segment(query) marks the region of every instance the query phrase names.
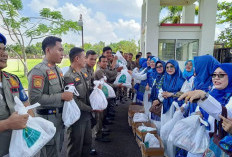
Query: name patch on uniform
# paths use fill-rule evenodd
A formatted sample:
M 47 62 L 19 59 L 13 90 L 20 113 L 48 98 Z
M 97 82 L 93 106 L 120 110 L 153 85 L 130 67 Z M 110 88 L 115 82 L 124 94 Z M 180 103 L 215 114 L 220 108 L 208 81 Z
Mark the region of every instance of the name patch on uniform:
M 48 78 L 50 80 L 58 78 L 57 77 L 56 73 L 52 70 L 47 70 Z
M 12 77 L 10 77 L 9 81 L 13 89 L 14 88 L 19 88 L 19 83 Z
M 31 85 L 33 85 L 32 88 L 42 88 L 44 79 L 42 76 L 34 75 L 32 77 L 33 84 Z

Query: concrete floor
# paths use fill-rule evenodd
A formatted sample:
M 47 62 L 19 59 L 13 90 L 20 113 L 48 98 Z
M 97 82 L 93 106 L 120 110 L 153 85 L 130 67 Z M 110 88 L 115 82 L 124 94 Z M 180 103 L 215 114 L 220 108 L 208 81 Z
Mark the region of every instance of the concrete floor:
M 112 142 L 108 143 L 104 143 L 96 141 L 93 138 L 93 145 L 97 152 L 99 154 L 94 157 L 141 157 L 141 153 L 139 148 L 136 142 L 131 129 L 128 125 L 127 119 L 128 117 L 127 112 L 128 114 L 128 107 L 131 102 L 129 99 L 123 104 L 119 103 L 119 105 L 115 107 L 116 111 L 116 115 L 115 117 L 114 124 L 112 125 L 108 125 L 111 131 L 110 135 L 106 137 L 111 138 Z M 64 146 L 62 152 L 62 157 L 66 157 L 66 149 L 67 139 L 65 139 Z

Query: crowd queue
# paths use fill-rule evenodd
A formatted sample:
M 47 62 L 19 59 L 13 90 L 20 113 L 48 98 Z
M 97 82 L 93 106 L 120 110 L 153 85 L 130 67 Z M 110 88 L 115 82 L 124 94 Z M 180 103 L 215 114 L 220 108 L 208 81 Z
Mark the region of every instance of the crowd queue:
M 116 99 L 119 99 L 123 104 L 126 96 L 138 104 L 144 105 L 145 111 L 151 122 L 154 123 L 160 133 L 166 124 L 172 119 L 175 112 L 180 110 L 183 114 L 184 118 L 194 115 L 199 115 L 203 121 L 207 123 L 205 127 L 210 138 L 209 146 L 204 153 L 198 153 L 194 154 L 176 146 L 164 139 L 165 154 L 169 157 L 181 156 L 182 157 L 188 156 L 199 157 L 206 156 L 206 152 L 213 152 L 216 157 L 225 156 L 230 156 L 232 151 L 232 138 L 230 135 L 232 132 L 232 94 L 232 63 L 219 63 L 215 58 L 210 55 L 198 56 L 191 60 L 186 61 L 184 71 L 181 70 L 177 61 L 172 59 L 165 62 L 148 52 L 146 58 L 142 58 L 141 52 L 136 55 L 134 62 L 132 53 L 121 53 L 127 62 L 128 73 L 132 75 L 132 88 L 127 88 L 121 84 L 114 84 L 115 79 L 120 73 L 123 68 L 117 65 L 118 57 L 113 54 L 111 47 L 104 47 L 103 52 L 101 56 L 97 56 L 96 52 L 90 50 L 86 52 L 81 48 L 75 47 L 71 49 L 69 53 L 70 65 L 64 74 L 56 64 L 60 64 L 64 56 L 62 44 L 62 40 L 58 37 L 50 36 L 45 38 L 42 43 L 42 49 L 45 56 L 42 62 L 33 67 L 28 74 L 28 97 L 18 77 L 2 70 L 7 67 L 6 38 L 0 33 L 0 68 L 1 72 L 0 83 L 0 156 L 7 156 L 9 153 L 9 148 L 12 130 L 22 129 L 26 127 L 29 116 L 39 116 L 53 123 L 56 128 L 56 132 L 54 136 L 39 152 L 39 156 L 44 157 L 55 157 L 59 156 L 63 145 L 64 137 L 64 125 L 62 119 L 62 114 L 64 102 L 74 99 L 81 112 L 80 119 L 72 125 L 66 129 L 68 139 L 67 152 L 67 156 L 72 157 L 87 157 L 91 154 L 96 154 L 96 151 L 92 145 L 92 138 L 101 142 L 111 142 L 111 139 L 107 137 L 111 132 L 107 125 L 113 124 L 115 113 Z M 115 91 L 117 98 L 112 98 L 107 99 L 108 105 L 105 110 L 93 110 L 91 107 L 89 97 L 94 88 L 94 80 L 100 80 L 105 77 L 107 84 L 111 86 Z M 29 109 L 28 114 L 20 115 L 14 110 L 14 96 L 18 96 L 25 106 L 32 104 L 39 103 L 42 105 L 33 111 Z M 66 85 L 74 85 L 79 94 L 78 96 L 64 90 Z M 220 135 L 218 142 L 215 142 L 215 136 L 210 136 L 210 133 L 215 133 L 215 129 Z M 174 103 L 178 104 L 178 108 Z

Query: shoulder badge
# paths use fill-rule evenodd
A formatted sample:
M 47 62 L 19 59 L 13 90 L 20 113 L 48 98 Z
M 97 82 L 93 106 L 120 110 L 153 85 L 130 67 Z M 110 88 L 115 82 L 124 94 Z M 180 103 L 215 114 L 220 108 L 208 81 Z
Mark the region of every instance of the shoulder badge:
M 43 76 L 35 75 L 33 75 L 32 78 L 32 88 L 42 88 L 44 80 Z
M 46 71 L 47 73 L 49 81 L 50 80 L 58 78 L 57 77 L 56 73 L 52 70 L 48 70 Z
M 89 77 L 88 76 L 87 73 L 84 73 L 85 78 Z
M 10 75 L 9 81 L 13 89 L 14 88 L 19 88 L 19 84 L 16 79 L 15 79 L 11 76 Z
M 81 78 L 77 77 L 75 79 L 76 82 L 80 81 L 80 79 Z

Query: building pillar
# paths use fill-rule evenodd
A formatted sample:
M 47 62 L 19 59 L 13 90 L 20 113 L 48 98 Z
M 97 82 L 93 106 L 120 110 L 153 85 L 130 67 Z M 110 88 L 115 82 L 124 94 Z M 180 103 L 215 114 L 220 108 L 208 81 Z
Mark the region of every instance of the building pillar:
M 144 55 L 145 51 L 145 32 L 146 18 L 146 2 L 147 1 L 143 0 L 143 4 L 141 8 L 142 9 L 141 14 L 142 14 L 141 17 L 141 36 L 140 40 L 141 38 L 140 43 L 140 50 Z
M 152 53 L 152 55 L 158 56 L 158 48 L 159 30 L 159 24 L 160 6 L 160 0 L 146 0 L 146 19 L 145 36 L 145 53 L 150 52 Z
M 201 30 L 202 30 L 199 42 L 199 54 L 197 55 L 202 55 L 209 54 L 213 55 L 214 44 L 215 34 L 216 18 L 217 4 L 217 0 L 199 0 L 199 23 L 202 23 L 203 25 Z
M 182 17 L 182 23 L 194 23 L 195 15 L 195 4 L 190 4 L 192 5 L 183 6 Z

